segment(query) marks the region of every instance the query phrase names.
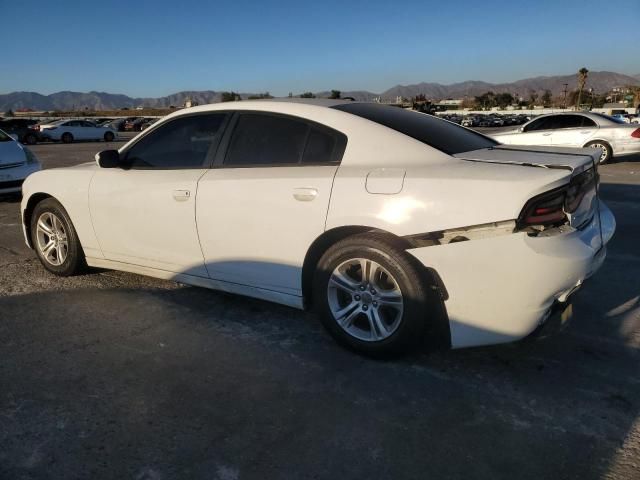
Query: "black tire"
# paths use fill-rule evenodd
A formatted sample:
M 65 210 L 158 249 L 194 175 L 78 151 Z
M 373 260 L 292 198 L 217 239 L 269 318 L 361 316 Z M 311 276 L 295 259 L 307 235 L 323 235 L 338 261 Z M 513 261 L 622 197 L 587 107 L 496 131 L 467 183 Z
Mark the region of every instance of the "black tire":
M 431 282 L 427 274 L 415 259 L 383 235 L 374 233 L 354 235 L 338 242 L 328 249 L 320 260 L 314 276 L 313 295 L 313 304 L 324 326 L 339 344 L 359 353 L 374 357 L 387 357 L 410 352 L 423 340 L 428 323 L 436 319 L 431 316 L 439 311 L 438 307 L 441 301 L 431 287 Z M 349 260 L 359 258 L 367 259 L 375 262 L 390 274 L 402 293 L 403 308 L 398 325 L 389 336 L 380 340 L 365 340 L 349 333 L 339 325 L 331 310 L 329 281 L 335 269 Z M 361 312 L 352 323 L 367 322 L 366 312 Z M 347 303 L 355 301 L 359 296 L 347 296 Z M 374 309 L 375 302 L 368 307 Z M 380 304 L 376 309 L 383 308 Z
M 24 143 L 28 145 L 35 145 L 37 142 L 37 137 L 36 135 L 32 133 L 29 133 L 24 136 Z
M 32 214 L 30 224 L 30 231 L 32 244 L 41 263 L 46 270 L 58 276 L 71 276 L 80 273 L 86 269 L 86 263 L 84 253 L 74 227 L 68 214 L 62 205 L 56 200 L 52 198 L 47 198 L 36 205 Z M 47 213 L 55 215 L 62 224 L 67 243 L 66 257 L 60 265 L 54 265 L 46 258 L 40 248 L 41 243 L 39 243 L 37 223 L 40 218 Z
M 596 140 L 588 143 L 583 147 L 587 148 L 591 148 L 602 147 L 603 151 L 603 155 L 601 157 L 599 161 L 600 164 L 604 164 L 611 161 L 613 156 L 613 152 L 611 146 L 607 142 L 601 141 Z
M 72 134 L 68 132 L 65 132 L 61 137 L 61 141 L 64 143 L 68 144 L 73 142 L 74 138 Z
M 104 134 L 104 138 L 105 142 L 112 142 L 114 139 L 115 138 L 113 133 L 111 132 L 107 132 Z

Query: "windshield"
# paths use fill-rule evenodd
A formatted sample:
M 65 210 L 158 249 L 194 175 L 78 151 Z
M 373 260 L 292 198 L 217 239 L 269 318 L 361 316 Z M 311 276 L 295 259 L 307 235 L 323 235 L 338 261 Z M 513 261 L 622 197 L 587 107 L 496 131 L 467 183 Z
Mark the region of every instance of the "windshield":
M 353 103 L 330 107 L 339 110 L 353 114 L 380 124 L 404 134 L 447 154 L 452 155 L 464 152 L 488 148 L 498 145 L 496 141 L 450 122 L 442 120 L 430 115 L 396 107 L 370 103 Z
M 625 124 L 627 123 L 623 120 L 617 117 L 613 117 L 605 114 L 597 113 L 593 113 L 593 115 L 595 115 L 599 117 L 607 120 L 614 123 L 619 124 Z

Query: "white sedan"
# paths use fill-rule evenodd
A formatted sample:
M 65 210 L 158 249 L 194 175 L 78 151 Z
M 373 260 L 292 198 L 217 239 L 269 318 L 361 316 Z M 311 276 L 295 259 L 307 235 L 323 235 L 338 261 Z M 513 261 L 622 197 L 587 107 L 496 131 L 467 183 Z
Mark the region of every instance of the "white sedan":
M 110 142 L 116 139 L 117 133 L 115 130 L 109 127 L 97 126 L 91 122 L 83 120 L 60 120 L 39 125 L 40 134 L 43 138 L 56 141 L 61 141 L 64 143 L 71 143 L 75 140 L 102 140 Z
M 19 193 L 25 178 L 29 175 L 41 169 L 41 164 L 30 150 L 19 143 L 16 136 L 8 134 L 0 129 L 0 194 L 4 194 Z
M 371 356 L 405 351 L 426 338 L 453 348 L 509 342 L 525 337 L 545 321 L 555 303 L 563 301 L 603 264 L 607 244 L 615 229 L 614 217 L 598 196 L 596 165 L 599 151 L 563 149 L 533 152 L 526 148 L 504 147 L 487 137 L 429 115 L 376 104 L 336 101 L 237 101 L 182 110 L 163 119 L 119 149 L 96 154 L 96 162 L 39 172 L 26 180 L 21 208 L 26 241 L 49 272 L 64 276 L 79 273 L 86 266 L 122 270 L 255 297 L 299 308 L 315 308 L 328 331 L 342 344 Z
M 601 149 L 600 163 L 605 163 L 613 157 L 640 153 L 640 129 L 636 126 L 606 115 L 596 113 L 576 112 L 543 115 L 539 116 L 517 129 L 491 135 L 501 143 L 511 145 L 535 145 L 566 147 L 588 147 Z

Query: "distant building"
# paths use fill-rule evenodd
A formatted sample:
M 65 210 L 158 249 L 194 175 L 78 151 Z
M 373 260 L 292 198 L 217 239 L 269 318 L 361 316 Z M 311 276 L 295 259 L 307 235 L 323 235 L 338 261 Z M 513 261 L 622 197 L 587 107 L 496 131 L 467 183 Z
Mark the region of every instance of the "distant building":
M 198 106 L 198 102 L 192 101 L 191 97 L 187 97 L 185 100 L 183 107 L 186 108 L 195 107 L 193 106 Z
M 454 99 L 448 98 L 450 99 L 445 99 L 438 102 L 438 105 L 447 106 L 459 106 L 463 103 L 464 99 Z
M 440 110 L 457 110 L 461 108 L 464 101 L 463 99 L 454 99 L 448 98 L 450 99 L 444 99 L 434 105 Z

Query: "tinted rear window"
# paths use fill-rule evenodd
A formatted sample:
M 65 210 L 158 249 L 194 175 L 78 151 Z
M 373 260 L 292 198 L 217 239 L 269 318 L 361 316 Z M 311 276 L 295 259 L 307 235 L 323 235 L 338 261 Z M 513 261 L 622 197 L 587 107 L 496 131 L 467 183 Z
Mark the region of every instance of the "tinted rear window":
M 442 120 L 430 115 L 395 107 L 376 104 L 358 103 L 354 103 L 330 107 L 359 116 L 385 126 L 415 139 L 447 154 L 452 155 L 475 150 L 493 147 L 498 143 L 486 137 L 447 121 Z

